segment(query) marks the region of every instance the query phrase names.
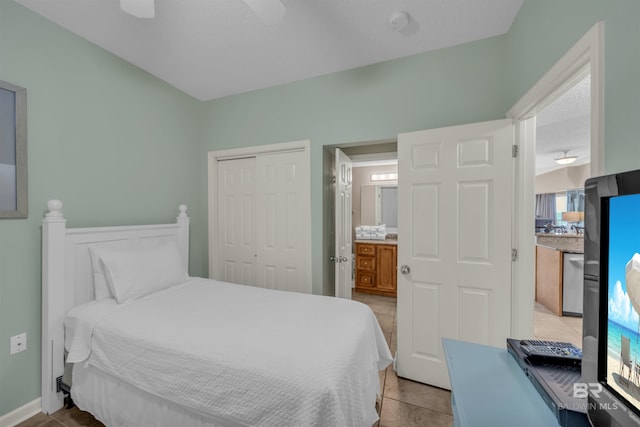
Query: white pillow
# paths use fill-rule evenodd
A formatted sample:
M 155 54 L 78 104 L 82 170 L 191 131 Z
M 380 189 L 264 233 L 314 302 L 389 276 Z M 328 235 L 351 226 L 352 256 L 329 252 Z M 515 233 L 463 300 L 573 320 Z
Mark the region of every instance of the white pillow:
M 100 259 L 101 249 L 94 247 L 89 247 L 91 259 L 93 274 L 94 286 L 95 298 L 96 300 L 113 297 L 112 293 L 110 289 L 105 276 L 104 271 L 100 263 Z
M 165 244 L 153 247 L 145 248 L 107 249 L 102 247 L 99 251 L 99 262 L 103 269 L 109 286 L 118 303 L 123 303 L 175 285 L 188 280 L 188 275 L 175 241 L 170 241 Z

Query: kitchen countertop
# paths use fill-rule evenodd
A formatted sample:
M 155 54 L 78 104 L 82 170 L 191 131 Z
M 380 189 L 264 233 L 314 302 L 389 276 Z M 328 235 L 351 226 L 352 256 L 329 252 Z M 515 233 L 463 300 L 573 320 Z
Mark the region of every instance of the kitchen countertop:
M 536 242 L 538 245 L 547 247 L 569 253 L 584 253 L 584 237 L 582 234 L 568 233 L 564 234 L 544 233 L 536 233 Z
M 358 239 L 354 241 L 356 242 L 355 243 L 377 244 L 388 244 L 397 245 L 398 240 L 390 240 L 392 239 L 384 240 L 372 240 Z
M 535 234 L 538 237 L 549 237 L 570 238 L 578 238 L 583 239 L 584 235 L 582 234 L 570 233 L 549 233 L 539 232 Z

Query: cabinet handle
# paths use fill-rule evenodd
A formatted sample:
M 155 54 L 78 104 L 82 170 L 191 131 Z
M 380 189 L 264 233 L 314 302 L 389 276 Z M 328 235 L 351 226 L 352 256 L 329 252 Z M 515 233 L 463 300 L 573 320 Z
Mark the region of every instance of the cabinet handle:
M 408 275 L 410 272 L 411 271 L 409 266 L 407 265 L 402 265 L 400 270 L 403 275 Z

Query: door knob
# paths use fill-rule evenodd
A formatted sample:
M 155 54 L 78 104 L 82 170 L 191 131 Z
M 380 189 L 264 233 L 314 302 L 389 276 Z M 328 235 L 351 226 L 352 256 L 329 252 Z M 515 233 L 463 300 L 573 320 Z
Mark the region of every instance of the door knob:
M 404 275 L 408 275 L 410 272 L 411 271 L 409 266 L 407 265 L 402 265 L 400 269 L 401 273 Z
M 339 257 L 339 261 L 340 263 L 344 262 L 347 262 L 348 260 L 349 259 L 345 256 L 341 256 Z

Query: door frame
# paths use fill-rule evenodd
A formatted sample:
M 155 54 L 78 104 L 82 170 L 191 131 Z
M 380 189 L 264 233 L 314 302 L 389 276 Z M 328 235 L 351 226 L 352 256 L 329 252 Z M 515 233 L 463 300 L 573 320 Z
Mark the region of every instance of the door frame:
M 534 332 L 535 268 L 535 236 L 533 232 L 535 188 L 535 116 L 589 74 L 591 75 L 591 177 L 604 174 L 604 21 L 599 21 L 507 112 L 507 117 L 514 119 L 516 143 L 519 147 L 519 153 L 515 166 L 514 205 L 513 209 L 514 219 L 512 231 L 514 246 L 518 251 L 518 262 L 513 264 L 512 277 L 512 335 L 518 337 L 533 337 Z
M 208 189 L 208 247 L 209 253 L 208 260 L 209 264 L 208 271 L 209 279 L 220 279 L 217 267 L 220 255 L 217 243 L 220 235 L 218 230 L 216 213 L 218 193 L 218 161 L 283 152 L 300 151 L 305 152 L 304 161 L 307 169 L 311 174 L 311 158 L 310 154 L 311 140 L 306 140 L 296 141 L 244 147 L 213 151 L 208 152 L 207 158 L 208 164 L 208 177 L 207 181 Z M 308 244 L 306 257 L 309 268 L 308 276 L 313 278 L 312 271 L 313 267 L 311 261 L 311 226 L 307 238 Z M 311 195 L 310 186 L 306 187 L 306 194 L 302 194 L 309 207 L 309 213 L 308 224 L 312 224 L 311 219 Z M 308 180 L 311 182 L 311 175 Z M 313 288 L 311 283 L 309 288 Z

